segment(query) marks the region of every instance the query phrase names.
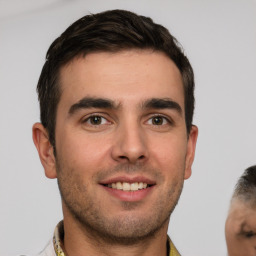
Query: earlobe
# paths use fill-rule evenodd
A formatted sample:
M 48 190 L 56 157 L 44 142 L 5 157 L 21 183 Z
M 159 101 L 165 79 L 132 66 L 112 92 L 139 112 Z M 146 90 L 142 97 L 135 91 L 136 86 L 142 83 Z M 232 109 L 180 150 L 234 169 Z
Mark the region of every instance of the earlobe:
M 48 133 L 47 131 L 41 123 L 35 123 L 33 126 L 32 130 L 33 140 L 38 152 L 40 159 L 41 162 L 44 168 L 46 177 L 50 178 L 52 179 L 57 177 L 55 162 L 55 158 L 53 148 L 49 140 Z
M 184 179 L 188 179 L 191 175 L 192 171 L 192 165 L 194 160 L 196 145 L 198 134 L 198 130 L 197 126 L 193 125 L 192 125 L 189 136 L 187 146 L 186 163 L 184 177 Z

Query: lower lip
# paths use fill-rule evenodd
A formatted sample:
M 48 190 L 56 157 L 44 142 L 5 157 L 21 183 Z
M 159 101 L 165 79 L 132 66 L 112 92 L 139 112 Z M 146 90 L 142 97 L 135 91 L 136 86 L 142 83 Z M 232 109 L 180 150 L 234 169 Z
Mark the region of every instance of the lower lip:
M 143 200 L 145 198 L 151 193 L 155 186 L 151 186 L 145 189 L 143 189 L 136 191 L 125 191 L 111 188 L 106 186 L 102 186 L 106 191 L 115 197 L 122 201 L 132 202 L 139 201 Z

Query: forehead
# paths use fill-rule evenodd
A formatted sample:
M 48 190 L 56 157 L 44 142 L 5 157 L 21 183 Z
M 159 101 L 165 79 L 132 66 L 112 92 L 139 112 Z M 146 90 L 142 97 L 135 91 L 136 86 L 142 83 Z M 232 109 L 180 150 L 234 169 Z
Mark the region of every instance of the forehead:
M 116 100 L 131 99 L 135 99 L 134 95 L 149 97 L 147 96 L 164 97 L 179 98 L 181 106 L 184 106 L 184 96 L 182 78 L 180 72 L 177 67 L 171 59 L 163 53 L 151 50 L 136 50 L 132 49 L 115 53 L 103 52 L 91 53 L 83 57 L 77 57 L 61 68 L 60 72 L 61 100 L 69 98 L 76 101 L 85 96 L 112 98 Z
M 230 209 L 228 218 L 229 218 L 232 223 L 232 225 L 235 225 L 235 222 L 238 226 L 245 225 L 249 225 L 255 228 L 256 231 L 256 208 L 251 206 L 247 203 L 245 203 L 239 200 L 236 200 L 232 202 Z

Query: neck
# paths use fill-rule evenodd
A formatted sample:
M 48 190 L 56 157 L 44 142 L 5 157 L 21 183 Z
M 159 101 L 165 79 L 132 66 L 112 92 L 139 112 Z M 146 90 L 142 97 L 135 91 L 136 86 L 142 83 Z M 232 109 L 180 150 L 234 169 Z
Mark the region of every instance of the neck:
M 158 255 L 161 256 L 167 256 L 167 248 L 166 244 L 167 240 L 167 234 L 168 222 L 158 231 L 153 235 L 132 243 L 127 244 L 110 241 L 103 239 L 98 235 L 96 235 L 92 232 L 82 226 L 80 222 L 71 218 L 64 218 L 64 232 L 65 232 L 63 244 L 63 249 L 65 252 L 66 256 L 117 256 L 121 255 L 126 256 L 145 256 L 143 255 L 152 256 Z

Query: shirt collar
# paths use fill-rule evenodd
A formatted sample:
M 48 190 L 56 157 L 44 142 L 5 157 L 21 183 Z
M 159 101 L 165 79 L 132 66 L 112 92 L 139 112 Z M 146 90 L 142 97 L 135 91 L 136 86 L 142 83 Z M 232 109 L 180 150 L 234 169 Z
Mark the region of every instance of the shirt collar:
M 53 242 L 54 248 L 56 255 L 57 256 L 65 256 L 65 252 L 64 254 L 62 247 L 61 246 L 63 241 L 64 235 L 64 228 L 63 221 L 60 221 L 56 227 L 54 231 Z
M 64 230 L 63 221 L 60 221 L 56 227 L 54 231 L 53 242 L 54 248 L 56 255 L 57 256 L 66 256 L 63 250 L 61 245 L 62 245 L 64 237 Z M 167 247 L 168 245 L 169 251 L 169 256 L 181 256 L 174 245 L 168 235 Z

